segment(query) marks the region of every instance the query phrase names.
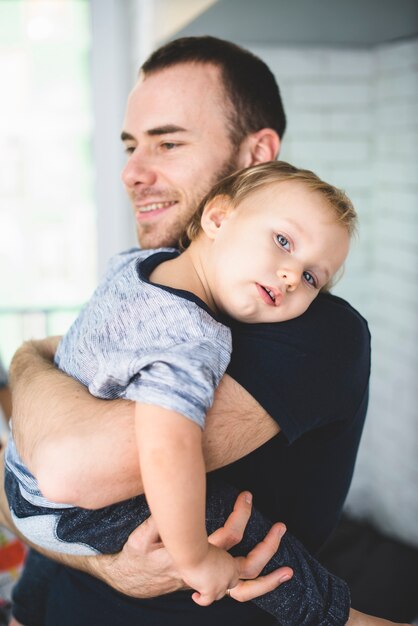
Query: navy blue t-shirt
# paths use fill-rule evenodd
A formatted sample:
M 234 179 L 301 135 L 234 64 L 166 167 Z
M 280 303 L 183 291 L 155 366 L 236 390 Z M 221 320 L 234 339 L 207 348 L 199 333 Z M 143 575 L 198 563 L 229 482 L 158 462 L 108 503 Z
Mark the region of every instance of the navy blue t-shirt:
M 215 473 L 239 488 L 253 492 L 255 506 L 272 520 L 285 522 L 289 530 L 313 553 L 318 550 L 338 521 L 351 479 L 367 406 L 370 365 L 370 337 L 365 320 L 343 300 L 328 294 L 320 294 L 302 317 L 275 325 L 265 324 L 247 325 L 232 321 L 233 351 L 228 373 L 246 389 L 280 425 L 281 433 L 246 457 Z M 212 625 L 223 626 L 259 626 L 275 623 L 269 615 L 261 612 L 253 603 L 239 604 L 227 598 L 202 609 L 190 600 L 190 592 L 184 592 L 150 600 L 137 600 L 123 596 L 92 577 L 60 566 L 55 574 L 49 594 L 46 626 L 90 626 L 95 623 L 104 626 L 149 626 L 162 623 L 178 626 Z
M 255 506 L 271 519 L 284 521 L 289 529 L 312 552 L 317 552 L 337 523 L 351 480 L 367 409 L 370 368 L 370 336 L 366 321 L 346 301 L 330 294 L 320 294 L 303 316 L 283 323 L 250 325 L 232 322 L 233 350 L 228 373 L 244 387 L 280 425 L 281 433 L 253 453 L 217 473 L 240 489 L 248 489 L 253 492 Z

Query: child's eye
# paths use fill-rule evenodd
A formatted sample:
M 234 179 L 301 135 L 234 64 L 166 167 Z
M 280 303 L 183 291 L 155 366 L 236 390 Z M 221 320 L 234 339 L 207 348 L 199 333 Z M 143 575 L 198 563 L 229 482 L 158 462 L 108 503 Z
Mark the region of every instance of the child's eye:
M 290 244 L 288 240 L 285 236 L 281 234 L 277 234 L 276 236 L 276 240 L 279 245 L 286 250 L 290 250 Z
M 316 288 L 317 288 L 317 281 L 315 277 L 310 273 L 306 271 L 304 271 L 303 274 L 304 280 L 310 285 Z

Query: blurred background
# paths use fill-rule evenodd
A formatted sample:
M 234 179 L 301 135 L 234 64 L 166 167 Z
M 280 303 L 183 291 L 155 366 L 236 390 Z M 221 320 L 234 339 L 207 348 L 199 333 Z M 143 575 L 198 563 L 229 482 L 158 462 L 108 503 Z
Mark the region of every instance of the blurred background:
M 373 339 L 373 362 L 370 407 L 355 476 L 346 509 L 349 519 L 365 521 L 386 538 L 399 542 L 411 555 L 418 544 L 418 413 L 415 392 L 418 371 L 418 2 L 414 0 L 149 0 L 0 0 L 0 350 L 6 367 L 15 350 L 25 338 L 64 333 L 93 288 L 110 255 L 135 244 L 133 219 L 119 179 L 124 157 L 119 138 L 126 98 L 142 61 L 155 47 L 177 36 L 210 34 L 239 43 L 264 59 L 277 77 L 289 122 L 280 156 L 300 167 L 310 168 L 329 181 L 347 190 L 360 215 L 360 234 L 352 249 L 344 277 L 333 291 L 350 301 L 368 319 Z M 413 590 L 418 599 L 418 564 L 414 566 Z M 403 570 L 400 561 L 391 564 L 392 570 Z

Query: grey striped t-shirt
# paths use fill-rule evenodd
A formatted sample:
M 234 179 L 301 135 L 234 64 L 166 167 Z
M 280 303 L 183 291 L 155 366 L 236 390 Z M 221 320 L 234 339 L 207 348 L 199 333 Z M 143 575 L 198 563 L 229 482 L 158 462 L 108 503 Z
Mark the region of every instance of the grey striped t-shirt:
M 204 303 L 192 294 L 148 283 L 148 276 L 157 264 L 176 255 L 177 251 L 168 249 L 142 251 L 135 249 L 116 256 L 111 262 L 107 273 L 91 299 L 59 345 L 56 357 L 58 367 L 87 386 L 93 395 L 103 398 L 123 398 L 155 405 L 176 411 L 203 427 L 206 413 L 212 403 L 214 392 L 229 363 L 231 348 L 230 330 L 213 316 Z
M 179 253 L 174 250 L 140 251 L 136 249 L 119 255 L 112 260 L 107 273 L 90 300 L 59 345 L 56 355 L 56 363 L 60 369 L 86 385 L 92 394 L 105 399 L 124 398 L 164 407 L 182 414 L 203 428 L 206 414 L 213 400 L 214 392 L 229 363 L 231 351 L 231 335 L 229 329 L 214 317 L 204 303 L 191 293 L 155 285 L 148 281 L 148 276 L 159 263 Z M 19 502 L 8 499 L 16 526 L 32 541 L 50 549 L 78 554 L 95 553 L 94 549 L 82 543 L 65 544 L 67 549 L 62 550 L 63 540 L 57 537 L 57 528 L 61 514 L 53 510 L 72 509 L 71 505 L 65 505 L 47 500 L 40 491 L 36 480 L 20 458 L 11 433 L 6 451 L 6 476 L 14 475 L 18 485 Z M 21 511 L 26 509 L 21 499 L 38 508 L 38 514 L 14 515 L 15 510 Z

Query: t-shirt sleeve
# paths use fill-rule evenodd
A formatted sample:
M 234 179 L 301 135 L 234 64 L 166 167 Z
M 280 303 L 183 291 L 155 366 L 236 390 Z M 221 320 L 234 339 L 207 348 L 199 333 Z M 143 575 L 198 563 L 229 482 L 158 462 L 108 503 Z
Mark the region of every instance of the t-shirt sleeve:
M 367 393 L 370 368 L 370 337 L 366 321 L 345 301 L 329 294 L 320 294 L 303 316 L 290 321 L 277 324 L 263 324 L 249 325 L 232 323 L 233 351 L 228 373 L 248 391 L 278 423 L 287 441 L 291 443 L 307 432 L 335 421 L 354 418 Z
M 109 282 L 114 279 L 115 275 L 119 273 L 124 267 L 137 258 L 145 258 L 147 255 L 145 250 L 145 253 L 135 246 L 125 251 L 116 254 L 109 259 L 106 266 L 104 274 L 100 282 L 101 284 Z
M 214 392 L 224 374 L 229 361 L 230 349 L 229 341 L 216 343 L 203 339 L 176 344 L 163 352 L 148 355 L 146 364 L 143 357 L 138 365 L 133 367 L 139 371 L 132 379 L 126 390 L 125 395 L 127 399 L 163 407 L 178 412 L 204 428 L 206 414 L 213 402 Z

